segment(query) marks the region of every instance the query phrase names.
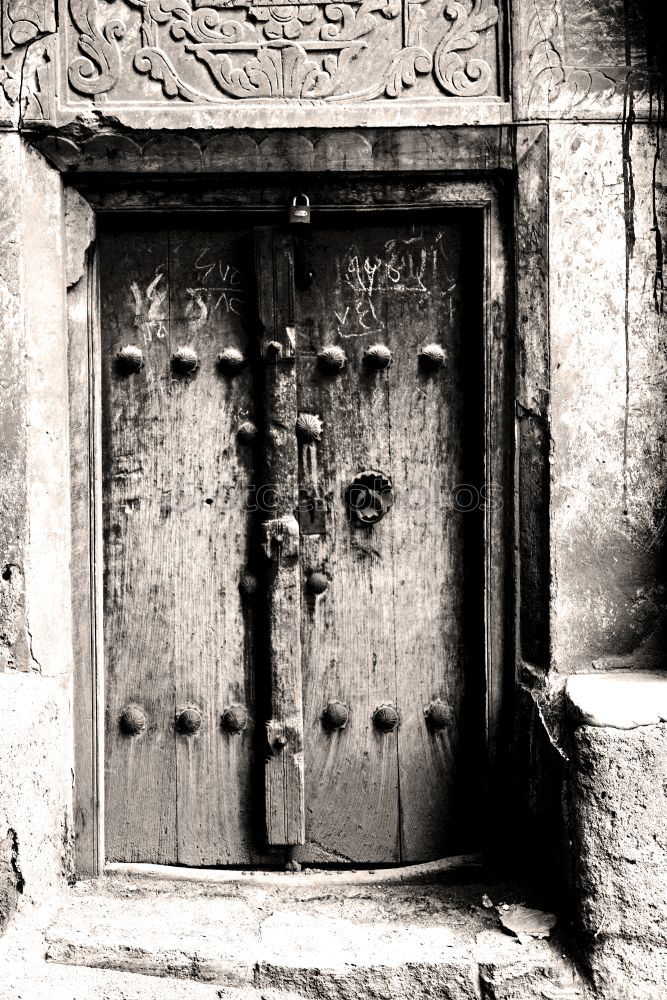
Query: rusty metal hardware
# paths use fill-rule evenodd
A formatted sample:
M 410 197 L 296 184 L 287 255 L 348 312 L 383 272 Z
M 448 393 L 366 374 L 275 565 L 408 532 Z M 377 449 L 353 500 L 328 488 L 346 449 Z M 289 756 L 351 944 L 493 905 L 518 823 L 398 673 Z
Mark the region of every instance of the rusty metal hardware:
M 178 713 L 176 720 L 177 729 L 181 733 L 187 735 L 191 735 L 197 732 L 201 728 L 202 722 L 202 716 L 200 711 L 196 708 L 192 707 L 188 707 Z
M 388 368 L 392 363 L 392 353 L 390 349 L 382 344 L 376 344 L 367 348 L 364 354 L 363 360 L 366 368 L 371 371 L 379 371 Z
M 326 523 L 327 507 L 326 502 L 322 497 L 310 496 L 300 496 L 295 513 L 299 526 L 299 533 L 303 535 L 326 534 Z
M 422 369 L 428 372 L 434 372 L 442 368 L 446 360 L 446 352 L 438 343 L 433 343 L 423 347 L 419 354 L 419 361 Z
M 289 221 L 293 224 L 309 224 L 311 220 L 311 215 L 310 204 L 308 196 L 302 194 L 294 198 L 289 213 Z M 299 198 L 302 203 L 298 203 Z
M 231 376 L 235 375 L 241 371 L 245 366 L 246 360 L 242 352 L 234 347 L 227 347 L 218 355 L 217 362 L 219 369 L 224 373 Z
M 346 355 L 341 347 L 334 345 L 330 345 L 323 348 L 319 353 L 317 357 L 319 369 L 326 374 L 338 374 L 344 369 L 346 362 Z
M 349 711 L 346 705 L 337 699 L 327 704 L 322 714 L 322 721 L 325 727 L 331 731 L 345 729 L 349 718 Z
M 242 442 L 247 444 L 251 443 L 256 439 L 258 432 L 257 426 L 252 421 L 244 421 L 239 426 L 237 430 L 237 436 Z
M 297 436 L 302 443 L 312 443 L 320 440 L 323 430 L 323 423 L 321 419 L 318 415 L 309 413 L 300 413 L 296 422 L 296 430 Z
M 329 582 L 325 574 L 321 572 L 315 571 L 310 574 L 307 580 L 307 587 L 310 592 L 315 595 L 321 595 L 327 590 Z
M 425 710 L 425 716 L 427 724 L 431 729 L 437 731 L 445 728 L 452 722 L 452 711 L 450 705 L 441 699 L 435 699 Z
M 196 353 L 191 347 L 179 347 L 172 356 L 172 366 L 177 373 L 182 374 L 192 374 L 199 366 L 199 361 Z
M 128 375 L 136 373 L 143 367 L 143 357 L 141 349 L 134 345 L 127 345 L 118 352 L 116 359 L 116 366 L 119 373 Z
M 246 571 L 241 578 L 239 585 L 242 594 L 249 599 L 253 597 L 257 590 L 258 582 L 256 576 Z
M 284 750 L 288 743 L 287 738 L 283 735 L 279 735 L 275 740 L 275 746 L 280 750 Z
M 131 736 L 137 735 L 146 729 L 146 716 L 142 709 L 136 705 L 128 705 L 119 717 L 119 726 L 124 735 Z
M 348 486 L 346 490 L 346 500 L 350 514 L 358 523 L 365 525 L 371 525 L 380 521 L 393 505 L 394 499 L 393 487 L 390 479 L 379 471 L 369 470 L 357 475 Z
M 224 731 L 231 735 L 236 735 L 241 733 L 247 726 L 247 712 L 244 706 L 239 704 L 232 704 L 224 709 L 221 716 L 221 724 Z
M 383 703 L 374 710 L 373 717 L 373 724 L 380 732 L 387 733 L 395 731 L 398 727 L 399 723 L 399 716 L 395 707 L 389 703 Z

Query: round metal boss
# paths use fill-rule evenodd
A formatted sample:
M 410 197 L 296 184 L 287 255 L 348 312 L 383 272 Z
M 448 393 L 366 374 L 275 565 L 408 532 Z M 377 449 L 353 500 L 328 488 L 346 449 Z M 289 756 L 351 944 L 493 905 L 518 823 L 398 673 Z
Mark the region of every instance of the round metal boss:
M 256 576 L 250 573 L 244 573 L 239 583 L 239 588 L 244 596 L 250 598 L 254 596 L 257 590 L 258 582 Z
M 446 360 L 446 352 L 438 343 L 433 343 L 426 346 L 420 351 L 419 358 L 420 364 L 423 369 L 428 372 L 434 372 L 442 368 Z
M 146 717 L 144 712 L 139 706 L 133 705 L 129 705 L 122 713 L 119 718 L 119 727 L 124 734 L 130 736 L 137 735 L 143 731 L 146 727 Z
M 196 353 L 191 347 L 179 347 L 172 356 L 172 366 L 179 374 L 191 374 L 199 367 L 199 361 Z
M 321 419 L 318 415 L 307 413 L 300 413 L 296 422 L 296 432 L 299 440 L 305 443 L 312 443 L 320 440 L 323 429 L 323 423 Z
M 252 421 L 244 421 L 239 426 L 237 430 L 238 438 L 244 443 L 248 444 L 254 441 L 258 433 L 258 428 Z
M 435 699 L 425 710 L 425 718 L 430 729 L 437 731 L 445 728 L 452 722 L 452 711 L 450 705 L 441 699 Z
M 232 735 L 240 734 L 247 727 L 247 712 L 244 706 L 239 704 L 234 704 L 225 708 L 222 713 L 221 720 L 221 724 L 224 731 Z
M 201 728 L 202 722 L 202 715 L 198 709 L 191 707 L 183 710 L 178 714 L 176 722 L 177 728 L 180 733 L 188 735 L 194 734 Z
M 321 595 L 327 590 L 329 583 L 328 579 L 325 574 L 317 571 L 315 571 L 308 576 L 307 583 L 307 587 L 310 592 L 315 595 Z
M 372 371 L 379 371 L 388 368 L 392 362 L 392 352 L 386 345 L 380 344 L 375 344 L 366 349 L 363 360 L 366 368 Z
M 346 727 L 349 717 L 349 711 L 346 705 L 337 699 L 327 704 L 322 714 L 322 720 L 325 727 L 329 730 L 340 730 Z
M 399 723 L 399 716 L 395 707 L 390 704 L 386 703 L 377 707 L 373 715 L 373 721 L 374 725 L 380 732 L 387 733 L 395 731 L 398 727 Z
M 228 375 L 234 375 L 240 372 L 245 366 L 246 360 L 241 351 L 234 347 L 227 347 L 218 355 L 217 362 L 219 369 L 224 373 Z
M 127 345 L 118 352 L 116 359 L 116 366 L 119 372 L 123 374 L 132 374 L 137 372 L 143 367 L 143 357 L 141 349 L 134 345 Z
M 346 355 L 341 347 L 334 345 L 324 347 L 319 353 L 317 358 L 319 369 L 326 374 L 337 374 L 342 371 L 346 363 Z

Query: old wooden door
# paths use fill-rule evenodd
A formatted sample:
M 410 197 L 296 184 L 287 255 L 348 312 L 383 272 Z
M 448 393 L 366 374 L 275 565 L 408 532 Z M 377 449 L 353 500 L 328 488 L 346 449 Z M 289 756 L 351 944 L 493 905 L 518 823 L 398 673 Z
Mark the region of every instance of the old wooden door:
M 307 227 L 257 226 L 257 220 L 228 214 L 197 223 L 139 219 L 106 226 L 100 240 L 103 365 L 103 441 L 106 853 L 109 860 L 212 866 L 279 863 L 284 851 L 310 863 L 408 863 L 476 847 L 483 760 L 483 471 L 482 230 L 473 211 L 417 210 L 324 214 Z

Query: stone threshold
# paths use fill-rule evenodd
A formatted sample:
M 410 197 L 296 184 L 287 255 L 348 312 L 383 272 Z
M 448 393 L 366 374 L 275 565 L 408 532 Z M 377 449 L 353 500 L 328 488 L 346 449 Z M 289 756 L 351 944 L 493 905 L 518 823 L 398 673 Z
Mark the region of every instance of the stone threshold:
M 191 996 L 179 988 L 201 986 L 201 995 L 236 1000 L 298 1000 L 302 998 L 393 1000 L 524 1000 L 579 1000 L 590 995 L 557 941 L 513 937 L 502 929 L 495 905 L 528 902 L 525 893 L 515 886 L 479 880 L 464 882 L 445 877 L 428 882 L 382 881 L 382 872 L 372 881 L 337 880 L 332 873 L 311 873 L 261 879 L 239 879 L 220 882 L 159 879 L 153 875 L 110 875 L 100 880 L 77 883 L 46 931 L 46 959 L 57 976 L 66 965 L 98 976 L 132 974 L 133 992 L 117 996 Z M 151 992 L 161 980 L 162 992 Z

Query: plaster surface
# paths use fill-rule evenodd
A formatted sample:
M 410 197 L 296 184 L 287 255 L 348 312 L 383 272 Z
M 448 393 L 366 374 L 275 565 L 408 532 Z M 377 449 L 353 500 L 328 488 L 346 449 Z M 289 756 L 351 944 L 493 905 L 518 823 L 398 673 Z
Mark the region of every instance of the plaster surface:
M 667 479 L 667 400 L 662 372 L 667 326 L 660 296 L 654 292 L 657 264 L 655 223 L 664 228 L 667 205 L 660 194 L 667 179 L 655 127 L 555 123 L 550 126 L 549 154 L 552 453 L 552 664 L 562 673 L 619 667 L 651 669 L 662 666 L 665 617 L 664 545 L 664 484 Z

